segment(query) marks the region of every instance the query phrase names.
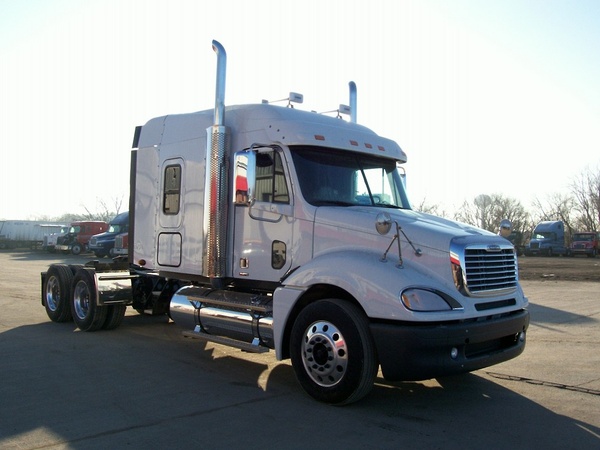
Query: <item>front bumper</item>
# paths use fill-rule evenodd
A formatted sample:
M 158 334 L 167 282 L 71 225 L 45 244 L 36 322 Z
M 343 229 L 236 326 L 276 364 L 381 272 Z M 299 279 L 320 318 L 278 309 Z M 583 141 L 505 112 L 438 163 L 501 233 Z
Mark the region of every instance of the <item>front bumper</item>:
M 509 360 L 521 354 L 525 347 L 525 333 L 529 324 L 529 312 L 525 309 L 506 316 L 489 318 L 481 321 L 437 324 L 374 323 L 370 325 L 375 342 L 383 375 L 386 380 L 395 381 L 414 381 L 473 371 Z M 455 358 L 451 356 L 452 349 L 456 349 Z

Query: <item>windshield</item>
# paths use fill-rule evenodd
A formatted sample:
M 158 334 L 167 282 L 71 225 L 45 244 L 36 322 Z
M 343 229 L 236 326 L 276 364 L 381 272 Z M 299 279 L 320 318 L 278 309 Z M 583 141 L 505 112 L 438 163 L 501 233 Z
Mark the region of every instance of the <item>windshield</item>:
M 118 233 L 125 232 L 127 227 L 125 226 L 127 225 L 119 224 L 111 224 L 107 232 L 110 233 Z
M 574 241 L 586 241 L 590 242 L 594 240 L 594 236 L 593 235 L 585 234 L 575 234 L 573 238 Z
M 305 199 L 311 204 L 316 206 L 333 205 L 350 206 L 359 205 L 378 206 L 411 209 L 402 182 L 394 160 L 346 151 L 341 151 L 316 147 L 290 147 L 300 184 L 300 188 Z

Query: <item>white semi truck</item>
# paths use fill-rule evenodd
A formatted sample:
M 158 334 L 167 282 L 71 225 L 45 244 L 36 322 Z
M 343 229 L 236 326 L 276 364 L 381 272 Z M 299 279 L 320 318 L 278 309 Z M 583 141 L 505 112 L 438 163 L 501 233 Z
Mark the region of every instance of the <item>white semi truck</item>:
M 116 328 L 122 321 L 128 305 L 139 312 L 165 314 L 182 327 L 182 335 L 256 352 L 274 350 L 277 360 L 290 359 L 300 384 L 314 399 L 333 404 L 347 404 L 358 400 L 370 392 L 379 369 L 387 380 L 421 380 L 480 369 L 515 357 L 523 352 L 529 320 L 528 302 L 519 284 L 517 262 L 513 247 L 507 240 L 480 229 L 414 211 L 410 208 L 400 169 L 407 157 L 397 144 L 356 123 L 356 89 L 350 82 L 350 120 L 265 103 L 224 107 L 226 52 L 218 42 L 212 41 L 217 57 L 216 100 L 213 110 L 154 118 L 136 130 L 131 158 L 130 224 L 128 261 L 78 266 L 53 264 L 42 275 L 42 303 L 52 321 L 73 320 L 82 331 Z

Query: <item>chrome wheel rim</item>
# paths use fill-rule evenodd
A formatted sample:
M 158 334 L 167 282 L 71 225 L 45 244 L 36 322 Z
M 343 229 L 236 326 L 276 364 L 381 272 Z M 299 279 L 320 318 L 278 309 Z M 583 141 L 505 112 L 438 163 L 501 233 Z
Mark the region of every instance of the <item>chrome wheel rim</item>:
M 46 287 L 46 305 L 50 311 L 56 311 L 58 304 L 60 300 L 60 292 L 59 283 L 57 277 L 52 276 L 48 280 Z
M 318 385 L 324 387 L 332 387 L 339 383 L 346 373 L 348 362 L 348 354 L 346 341 L 340 331 L 332 323 L 325 321 L 319 321 L 310 325 L 306 330 L 301 350 L 303 363 L 309 377 Z
M 79 319 L 85 319 L 88 315 L 90 303 L 90 293 L 86 283 L 80 280 L 76 285 L 73 292 L 73 303 L 74 309 L 76 314 Z

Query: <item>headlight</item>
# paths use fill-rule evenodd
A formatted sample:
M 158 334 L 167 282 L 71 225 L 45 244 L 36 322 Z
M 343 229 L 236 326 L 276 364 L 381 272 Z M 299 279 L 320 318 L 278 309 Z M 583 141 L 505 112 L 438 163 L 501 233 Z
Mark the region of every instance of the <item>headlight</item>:
M 410 288 L 402 292 L 401 297 L 402 302 L 409 310 L 426 312 L 447 311 L 452 309 L 448 302 L 440 295 L 432 291 L 422 289 Z

